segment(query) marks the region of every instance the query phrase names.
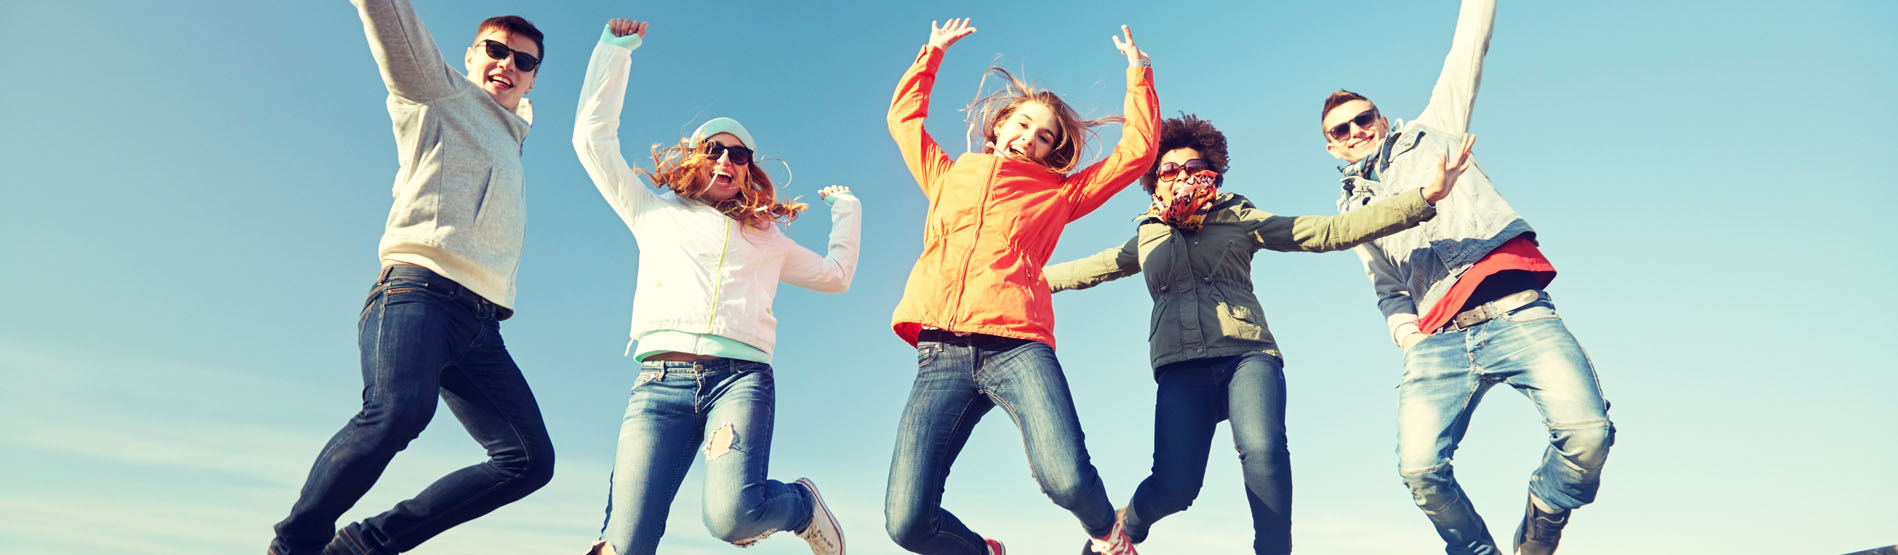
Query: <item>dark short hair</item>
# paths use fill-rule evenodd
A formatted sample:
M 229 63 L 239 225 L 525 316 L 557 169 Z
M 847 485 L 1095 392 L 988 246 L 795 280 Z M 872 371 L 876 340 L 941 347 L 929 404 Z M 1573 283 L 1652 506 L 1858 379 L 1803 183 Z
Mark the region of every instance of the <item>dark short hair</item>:
M 1323 119 L 1331 111 L 1338 106 L 1354 100 L 1362 100 L 1370 103 L 1369 99 L 1357 93 L 1342 89 L 1340 89 L 1331 93 L 1324 102 L 1324 106 L 1321 112 L 1321 127 L 1320 132 L 1329 140 L 1329 135 L 1325 135 L 1326 131 L 1324 128 Z
M 1179 117 L 1166 119 L 1163 123 L 1156 156 L 1151 167 L 1141 178 L 1142 187 L 1149 194 L 1154 193 L 1157 185 L 1161 157 L 1173 150 L 1183 148 L 1195 149 L 1212 170 L 1220 174 L 1215 180 L 1215 184 L 1221 184 L 1228 167 L 1228 148 L 1225 136 L 1210 123 L 1191 114 L 1186 114 Z
M 546 58 L 544 43 L 544 34 L 528 20 L 516 15 L 505 15 L 486 19 L 478 26 L 477 33 L 490 29 L 498 29 L 513 34 L 523 36 L 532 40 L 539 52 L 534 56 L 544 62 Z

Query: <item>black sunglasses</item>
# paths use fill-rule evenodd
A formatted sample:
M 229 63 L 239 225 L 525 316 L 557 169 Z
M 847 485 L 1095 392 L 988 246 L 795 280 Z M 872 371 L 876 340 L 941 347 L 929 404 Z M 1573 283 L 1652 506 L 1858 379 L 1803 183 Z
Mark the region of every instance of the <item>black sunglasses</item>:
M 1191 159 L 1181 163 L 1170 162 L 1162 164 L 1159 168 L 1157 176 L 1161 179 L 1170 181 L 1184 175 L 1189 175 L 1196 172 L 1209 169 L 1209 165 L 1202 159 Z
M 533 72 L 540 63 L 540 59 L 527 53 L 512 49 L 505 44 L 492 40 L 483 40 L 483 46 L 488 57 L 498 61 L 507 59 L 511 56 L 515 57 L 513 64 L 516 69 L 525 72 Z
M 715 141 L 707 140 L 706 153 L 708 158 L 715 161 L 722 156 L 729 155 L 729 161 L 736 165 L 749 165 L 752 159 L 753 151 L 745 146 L 727 146 Z
M 1379 117 L 1377 109 L 1373 107 L 1359 114 L 1350 120 L 1332 126 L 1327 132 L 1327 136 L 1334 141 L 1341 141 L 1350 135 L 1351 126 L 1355 124 L 1359 128 L 1368 129 Z

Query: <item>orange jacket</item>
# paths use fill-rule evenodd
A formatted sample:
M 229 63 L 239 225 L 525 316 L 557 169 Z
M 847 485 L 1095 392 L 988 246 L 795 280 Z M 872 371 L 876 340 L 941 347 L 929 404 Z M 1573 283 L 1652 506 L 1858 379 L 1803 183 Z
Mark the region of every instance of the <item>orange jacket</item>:
M 1042 271 L 1066 224 L 1096 209 L 1147 171 L 1156 155 L 1159 114 L 1150 67 L 1128 67 L 1123 134 L 1110 156 L 1068 177 L 1039 165 L 988 154 L 967 153 L 952 161 L 924 129 L 930 94 L 944 51 L 927 45 L 896 87 L 887 122 L 907 165 L 929 201 L 923 251 L 910 273 L 903 297 L 892 317 L 893 331 L 914 346 L 923 327 L 1032 340 L 1054 345 L 1050 291 Z

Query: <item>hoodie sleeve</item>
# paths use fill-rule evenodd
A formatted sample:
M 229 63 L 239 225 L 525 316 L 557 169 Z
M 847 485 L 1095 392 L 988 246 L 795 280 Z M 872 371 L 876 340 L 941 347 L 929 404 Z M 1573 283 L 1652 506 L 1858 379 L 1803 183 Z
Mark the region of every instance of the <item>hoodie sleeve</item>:
M 892 99 L 887 118 L 890 133 L 897 144 L 907 166 L 926 197 L 933 199 L 937 191 L 937 178 L 949 169 L 952 162 L 939 145 L 923 128 L 928 114 L 930 96 L 944 51 L 931 46 L 925 46 L 899 83 Z
M 1127 70 L 1127 91 L 1124 103 L 1123 117 L 1125 121 L 1120 139 L 1114 150 L 1108 157 L 1065 179 L 1064 184 L 1072 193 L 1075 205 L 1069 220 L 1078 219 L 1093 211 L 1149 170 L 1157 154 L 1158 140 L 1157 133 L 1160 127 L 1159 109 L 1150 65 L 1131 65 Z
M 582 166 L 608 203 L 630 229 L 634 225 L 639 214 L 656 196 L 633 171 L 621 152 L 617 132 L 629 75 L 631 49 L 599 42 L 595 48 L 588 65 L 576 114 L 573 144 Z
M 1496 0 L 1464 0 L 1461 5 L 1451 47 L 1427 105 L 1417 121 L 1432 128 L 1467 134 L 1472 116 L 1474 103 L 1480 84 L 1482 67 L 1493 29 Z
M 843 195 L 831 206 L 832 224 L 827 254 L 822 257 L 781 235 L 788 246 L 788 254 L 781 275 L 782 282 L 823 293 L 841 293 L 849 289 L 857 264 L 861 227 L 860 215 L 862 203 L 853 195 Z
M 466 79 L 451 69 L 408 0 L 351 0 L 358 10 L 372 54 L 378 65 L 387 88 L 392 95 L 418 103 L 424 103 L 455 94 L 455 79 Z

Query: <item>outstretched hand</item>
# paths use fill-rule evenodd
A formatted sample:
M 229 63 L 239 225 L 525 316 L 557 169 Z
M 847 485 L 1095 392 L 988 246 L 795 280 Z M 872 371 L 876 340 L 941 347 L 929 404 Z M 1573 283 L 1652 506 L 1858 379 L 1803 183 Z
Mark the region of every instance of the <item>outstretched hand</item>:
M 932 21 L 932 28 L 928 44 L 942 50 L 946 50 L 960 39 L 976 32 L 977 28 L 970 26 L 970 18 L 951 18 L 939 27 L 936 21 Z
M 1125 38 L 1123 42 L 1122 36 L 1111 36 L 1117 50 L 1126 55 L 1130 66 L 1145 65 L 1150 65 L 1150 60 L 1146 53 L 1140 50 L 1135 43 L 1129 27 L 1123 24 L 1121 28 L 1122 34 Z
M 1441 158 L 1437 173 L 1432 182 L 1422 190 L 1423 198 L 1434 205 L 1448 196 L 1458 178 L 1469 168 L 1473 160 L 1471 154 L 1475 139 L 1475 135 L 1466 135 L 1459 151 L 1454 159 L 1446 155 Z
M 642 44 L 644 35 L 649 27 L 649 23 L 622 18 L 616 18 L 608 21 L 601 38 L 601 42 L 629 49 L 636 49 Z

